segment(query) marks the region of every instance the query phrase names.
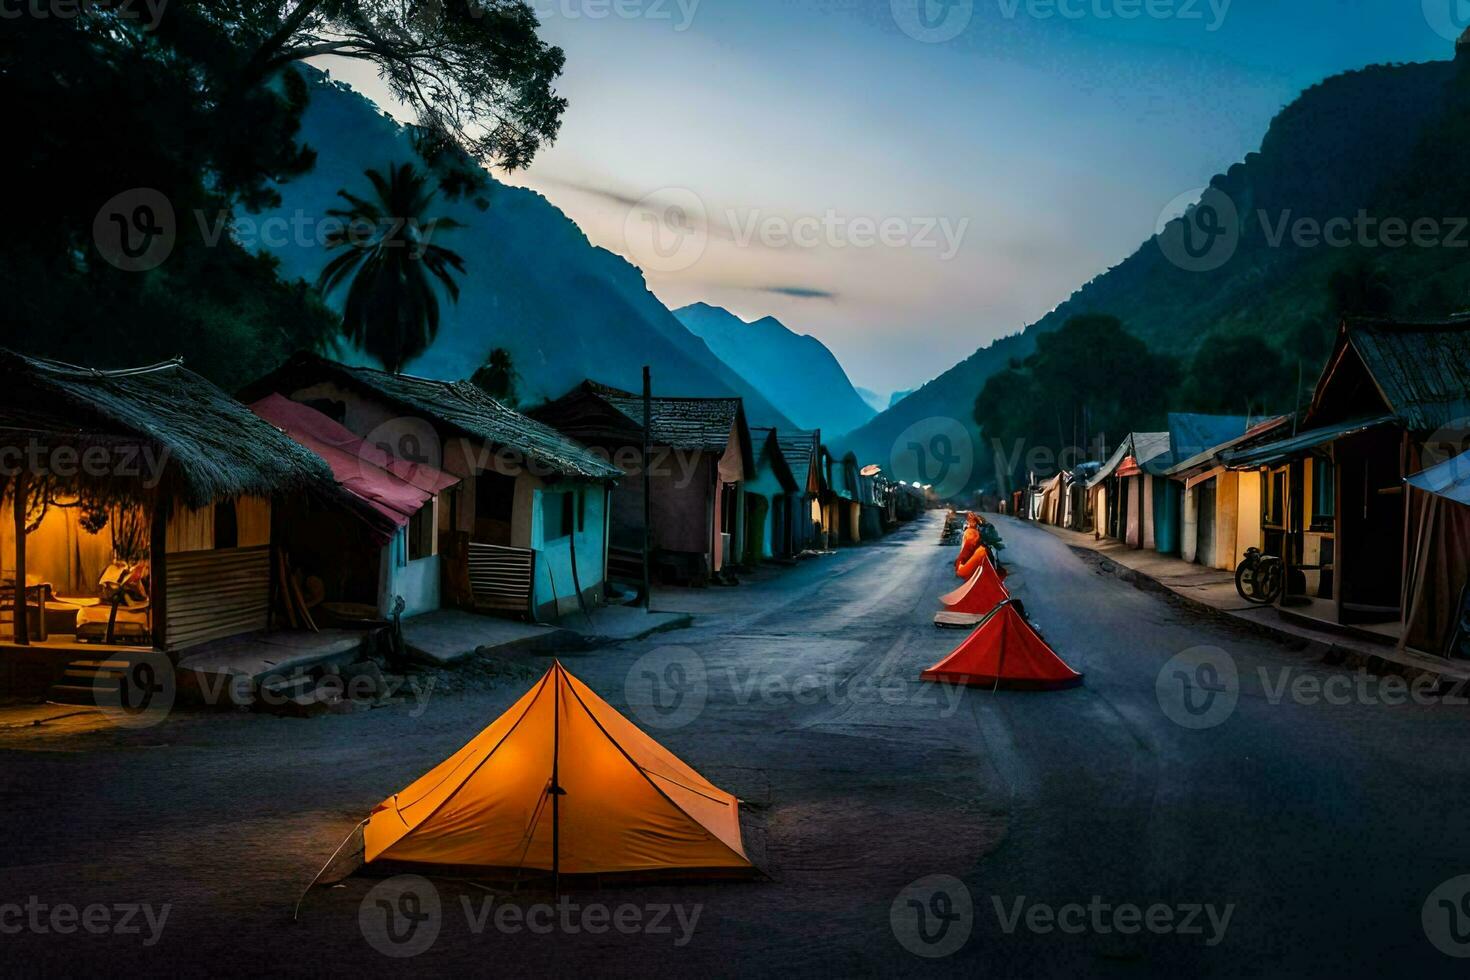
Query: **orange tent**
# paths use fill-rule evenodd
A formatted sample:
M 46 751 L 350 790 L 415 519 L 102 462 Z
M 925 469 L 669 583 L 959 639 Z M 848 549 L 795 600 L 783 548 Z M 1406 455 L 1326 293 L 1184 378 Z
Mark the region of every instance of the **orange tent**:
M 1082 675 L 1068 666 L 1029 625 L 1011 602 L 1007 601 L 947 657 L 921 673 L 921 679 L 956 684 L 1042 690 L 1066 688 L 1082 683 Z
M 466 745 L 415 782 L 377 805 L 362 829 L 364 862 L 385 861 L 482 869 L 535 870 L 571 874 L 754 868 L 743 850 L 737 798 L 715 786 L 640 730 L 557 663 L 529 692 Z
M 990 562 L 984 560 L 965 584 L 941 597 L 940 602 L 947 611 L 971 614 L 986 614 L 1011 597 L 1002 584 L 998 574 Z

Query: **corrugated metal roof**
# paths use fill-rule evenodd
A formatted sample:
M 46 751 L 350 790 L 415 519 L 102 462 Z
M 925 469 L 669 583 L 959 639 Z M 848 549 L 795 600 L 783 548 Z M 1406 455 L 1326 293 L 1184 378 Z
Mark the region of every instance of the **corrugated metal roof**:
M 1126 458 L 1134 457 L 1139 465 L 1153 471 L 1157 468 L 1149 465 L 1169 452 L 1170 436 L 1169 432 L 1132 432 L 1122 441 L 1113 455 L 1088 482 L 1089 487 L 1095 486 L 1113 474 Z M 1167 465 L 1167 460 L 1163 461 Z
M 1225 465 L 1234 469 L 1253 468 L 1270 465 L 1289 460 L 1309 450 L 1347 435 L 1355 434 L 1370 428 L 1394 422 L 1395 416 L 1388 415 L 1370 419 L 1361 419 L 1335 425 L 1308 430 L 1288 438 L 1260 446 L 1221 454 Z
M 1428 432 L 1470 416 L 1470 319 L 1417 323 L 1354 319 L 1345 323 L 1346 339 L 1357 350 L 1397 416 L 1413 431 Z
M 1170 466 L 1239 437 L 1245 433 L 1249 425 L 1249 419 L 1244 416 L 1225 416 L 1188 413 L 1169 413 L 1168 420 L 1170 439 Z

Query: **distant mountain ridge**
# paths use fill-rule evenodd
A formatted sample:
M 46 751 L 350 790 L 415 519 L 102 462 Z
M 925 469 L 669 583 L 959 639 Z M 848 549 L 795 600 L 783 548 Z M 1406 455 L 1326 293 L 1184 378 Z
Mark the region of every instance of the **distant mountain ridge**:
M 666 395 L 741 395 L 752 423 L 790 427 L 792 422 L 754 386 L 723 363 L 704 342 L 690 333 L 647 288 L 642 272 L 620 256 L 591 244 L 575 223 L 537 192 L 502 184 L 490 178 L 485 211 L 468 201 L 436 200 L 431 216 L 450 215 L 467 227 L 443 232 L 436 242 L 461 253 L 467 265 L 458 302 L 443 301 L 440 333 L 429 351 L 407 367 L 408 373 L 444 379 L 468 378 L 496 346 L 509 349 L 519 376 L 520 403 L 527 407 L 559 396 L 587 378 L 629 389 L 641 388 L 641 366 L 651 365 L 655 393 Z M 371 189 L 362 171 L 417 159 L 407 131 L 352 89 L 308 70 L 313 82 L 300 138 L 319 154 L 313 171 L 279 186 L 282 205 L 257 215 L 237 214 L 234 233 L 244 241 L 258 233 L 258 244 L 282 261 L 281 276 L 314 280 L 329 257 L 320 240 L 327 209 L 342 206 L 339 188 L 363 195 Z M 304 231 L 268 236 L 271 218 Z M 340 292 L 328 300 L 340 307 Z
M 674 311 L 674 316 L 694 335 L 702 339 L 721 361 L 760 390 L 778 408 L 802 429 L 821 429 L 824 438 L 844 434 L 870 420 L 876 413 L 852 385 L 840 362 L 822 342 L 808 335 L 799 335 L 770 315 L 748 323 L 723 308 L 704 303 L 696 303 Z
M 1335 273 L 1367 260 L 1397 283 L 1394 312 L 1404 315 L 1437 315 L 1470 305 L 1470 266 L 1464 249 L 1302 247 L 1290 236 L 1279 235 L 1284 223 L 1352 218 L 1362 209 L 1381 218 L 1470 215 L 1470 181 L 1455 161 L 1470 135 L 1470 48 L 1454 61 L 1370 67 L 1330 78 L 1307 90 L 1274 118 L 1259 150 L 1211 180 L 1210 188 L 1229 197 L 1240 218 L 1238 243 L 1221 267 L 1200 272 L 1171 263 L 1156 235 L 1118 265 L 1088 282 L 1060 305 L 1020 333 L 991 342 L 839 441 L 841 449 L 855 451 L 864 462 L 888 460 L 897 438 L 915 423 L 934 418 L 958 419 L 976 439 L 976 486 L 986 483 L 988 454 L 973 415 L 974 402 L 989 376 L 1034 353 L 1036 337 L 1083 313 L 1111 313 L 1153 348 L 1186 359 L 1211 337 L 1235 334 L 1260 335 L 1311 376 L 1335 325 L 1328 284 Z M 1176 219 L 1162 234 L 1177 233 L 1182 224 Z

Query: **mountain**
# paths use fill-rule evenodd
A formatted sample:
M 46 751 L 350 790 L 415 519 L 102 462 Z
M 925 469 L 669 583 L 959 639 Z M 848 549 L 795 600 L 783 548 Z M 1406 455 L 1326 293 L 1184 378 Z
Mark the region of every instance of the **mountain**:
M 882 395 L 870 389 L 863 387 L 854 387 L 857 393 L 874 411 L 874 413 L 880 412 L 891 406 L 889 399 L 885 399 Z
M 1470 134 L 1470 52 L 1468 47 L 1454 61 L 1376 66 L 1336 76 L 1308 89 L 1276 116 L 1257 151 L 1213 179 L 1202 200 L 1207 205 L 1169 223 L 1123 262 L 1079 288 L 1070 298 L 1020 333 L 1002 338 L 981 349 L 838 442 L 867 462 L 889 460 L 898 437 L 916 423 L 947 417 L 960 421 L 975 440 L 973 486 L 985 483 L 987 452 L 972 414 L 975 399 L 989 377 L 1033 353 L 1037 334 L 1057 329 L 1071 317 L 1085 313 L 1111 313 L 1154 350 L 1174 355 L 1186 363 L 1203 344 L 1231 335 L 1254 334 L 1279 349 L 1293 370 L 1300 363 L 1306 385 L 1314 380 L 1341 311 L 1379 303 L 1375 312 L 1435 316 L 1470 307 L 1470 231 L 1457 215 L 1470 215 L 1470 179 L 1458 161 Z M 1187 230 L 1197 232 L 1223 214 L 1227 233 L 1211 240 L 1220 245 L 1196 261 L 1180 248 Z M 1401 229 L 1390 245 L 1390 220 L 1411 227 L 1422 218 L 1433 226 L 1422 243 L 1404 245 Z M 1336 222 L 1331 245 L 1322 233 Z
M 909 395 L 916 389 L 907 389 L 893 392 L 888 401 L 886 408 L 892 408 Z
M 591 244 L 575 223 L 538 193 L 490 180 L 483 210 L 470 200 L 450 201 L 441 196 L 430 209 L 431 216 L 448 215 L 467 227 L 442 232 L 435 242 L 460 253 L 467 265 L 457 303 L 443 302 L 440 332 L 433 346 L 407 369 L 409 373 L 445 379 L 468 378 L 496 346 L 510 350 L 519 376 L 519 401 L 524 407 L 557 397 L 586 378 L 629 389 L 641 388 L 641 366 L 650 364 L 655 393 L 667 395 L 741 395 L 753 424 L 788 426 L 792 424 L 758 389 L 716 357 L 705 343 L 690 333 L 647 288 L 641 271 L 618 255 Z M 244 245 L 262 248 L 282 261 L 282 277 L 314 280 L 329 256 L 323 245 L 328 209 L 341 206 L 340 188 L 365 196 L 371 189 L 362 171 L 417 158 L 407 131 L 349 87 L 312 72 L 311 99 L 303 118 L 301 139 L 318 153 L 314 169 L 280 186 L 281 206 L 258 214 L 237 214 L 232 232 Z M 328 298 L 340 309 L 341 292 Z
M 824 436 L 843 434 L 865 423 L 876 414 L 854 387 L 832 351 L 814 337 L 797 334 L 770 315 L 749 323 L 722 308 L 699 302 L 675 311 L 674 316 L 693 334 L 703 340 L 719 359 L 761 391 L 779 409 L 803 429 L 821 429 Z

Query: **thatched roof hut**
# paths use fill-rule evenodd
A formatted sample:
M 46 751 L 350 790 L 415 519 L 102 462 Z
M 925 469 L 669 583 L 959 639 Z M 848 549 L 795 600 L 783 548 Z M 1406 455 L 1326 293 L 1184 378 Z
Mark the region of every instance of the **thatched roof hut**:
M 71 479 L 106 497 L 152 498 L 160 489 L 189 507 L 199 507 L 217 499 L 250 495 L 263 497 L 312 490 L 334 493 L 335 487 L 325 463 L 178 360 L 127 370 L 100 370 L 29 357 L 0 348 L 0 444 L 11 452 L 34 450 L 23 465 L 47 467 L 39 474 Z M 66 450 L 67 467 L 58 466 L 57 449 Z

